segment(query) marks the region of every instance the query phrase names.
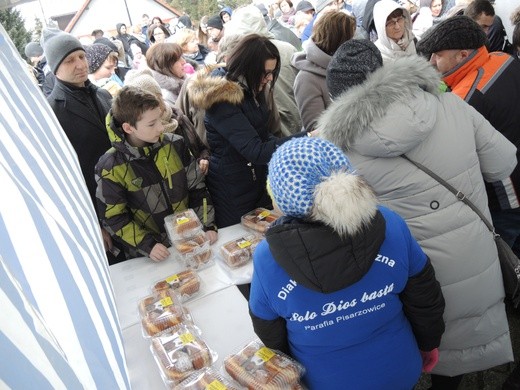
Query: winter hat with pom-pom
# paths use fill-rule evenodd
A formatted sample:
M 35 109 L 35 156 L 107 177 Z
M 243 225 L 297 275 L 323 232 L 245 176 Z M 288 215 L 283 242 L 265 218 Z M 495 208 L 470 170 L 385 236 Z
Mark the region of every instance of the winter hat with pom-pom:
M 287 142 L 280 146 L 273 155 L 269 165 L 268 190 L 279 209 L 286 215 L 303 219 L 308 219 L 321 222 L 331 227 L 341 235 L 349 234 L 353 235 L 369 223 L 375 215 L 377 210 L 377 201 L 374 192 L 362 178 L 354 173 L 353 167 L 344 153 L 336 146 L 330 142 L 319 138 L 307 137 L 301 137 Z

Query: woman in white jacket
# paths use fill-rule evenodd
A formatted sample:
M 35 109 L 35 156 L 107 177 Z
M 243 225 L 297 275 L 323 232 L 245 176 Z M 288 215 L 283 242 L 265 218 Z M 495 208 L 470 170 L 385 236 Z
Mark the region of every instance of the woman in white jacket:
M 415 39 L 412 29 L 412 22 L 410 14 L 407 9 L 396 2 L 392 0 L 381 0 L 374 5 L 373 13 L 374 23 L 377 33 L 378 38 L 374 43 L 380 51 L 384 62 L 391 61 L 401 57 L 416 54 Z
M 484 180 L 492 182 L 507 177 L 516 166 L 515 147 L 497 131 L 474 109 L 454 94 L 439 92 L 440 76 L 425 60 L 416 56 L 401 58 L 382 67 L 380 58 L 374 45 L 368 41 L 351 40 L 340 46 L 329 65 L 326 81 L 334 101 L 319 120 L 318 127 L 323 137 L 335 143 L 343 149 L 359 172 L 374 189 L 381 203 L 394 210 L 405 219 L 414 236 L 431 260 L 444 293 L 446 304 L 444 316 L 446 331 L 439 347 L 440 359 L 432 374 L 433 388 L 456 389 L 465 374 L 513 361 L 509 330 L 503 301 L 504 292 L 496 246 L 492 234 L 477 215 L 443 186 L 400 156 L 404 155 L 430 169 L 463 193 L 490 219 Z M 439 379 L 452 383 L 439 385 Z

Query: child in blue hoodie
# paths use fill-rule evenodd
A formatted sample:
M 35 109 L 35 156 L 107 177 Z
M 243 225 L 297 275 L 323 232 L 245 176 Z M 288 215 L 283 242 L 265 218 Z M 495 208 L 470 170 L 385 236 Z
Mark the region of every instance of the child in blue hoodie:
M 306 367 L 304 379 L 309 389 L 412 389 L 423 371 L 430 372 L 438 360 L 437 350 L 444 330 L 444 299 L 430 261 L 411 234 L 404 220 L 394 212 L 378 204 L 375 194 L 365 181 L 354 173 L 349 161 L 338 147 L 322 139 L 305 137 L 289 141 L 278 148 L 269 164 L 268 186 L 274 203 L 285 216 L 267 231 L 266 238 L 257 248 L 254 255 L 254 270 L 249 305 L 255 331 L 266 346 L 287 353 Z

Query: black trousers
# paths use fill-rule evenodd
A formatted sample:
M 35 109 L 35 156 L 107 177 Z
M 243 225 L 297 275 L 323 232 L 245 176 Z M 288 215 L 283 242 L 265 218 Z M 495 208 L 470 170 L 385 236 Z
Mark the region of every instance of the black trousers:
M 460 375 L 452 377 L 437 375 L 432 373 L 431 378 L 432 385 L 429 389 L 436 390 L 456 390 L 460 384 L 463 378 L 463 375 Z

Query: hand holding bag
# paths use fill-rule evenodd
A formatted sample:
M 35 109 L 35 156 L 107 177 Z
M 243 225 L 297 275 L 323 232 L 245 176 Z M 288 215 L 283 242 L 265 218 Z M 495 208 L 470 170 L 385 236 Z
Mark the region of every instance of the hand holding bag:
M 421 164 L 410 159 L 406 155 L 400 156 L 405 159 L 430 176 L 446 188 L 456 196 L 458 200 L 462 201 L 467 205 L 477 214 L 492 233 L 496 243 L 498 252 L 505 292 L 507 297 L 511 299 L 515 308 L 520 304 L 520 261 L 506 242 L 496 233 L 492 224 L 482 213 L 466 196 L 436 174 Z

